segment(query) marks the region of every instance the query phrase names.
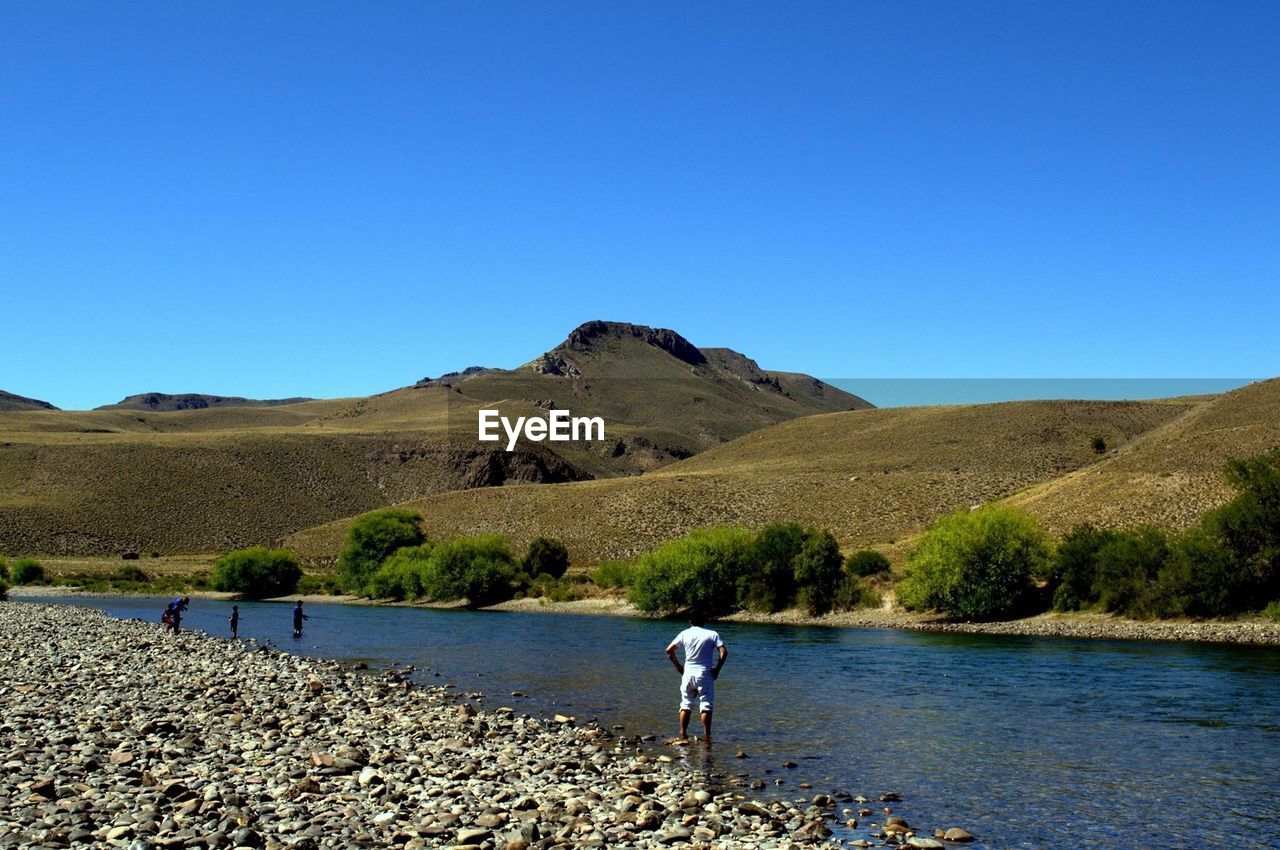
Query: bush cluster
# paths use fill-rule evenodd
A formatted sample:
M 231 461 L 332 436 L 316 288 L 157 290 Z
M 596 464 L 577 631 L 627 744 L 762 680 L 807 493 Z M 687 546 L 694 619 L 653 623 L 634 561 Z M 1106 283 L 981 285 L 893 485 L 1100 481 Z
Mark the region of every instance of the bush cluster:
M 533 576 L 548 575 L 556 579 L 562 578 L 569 567 L 569 554 L 564 544 L 558 540 L 546 537 L 537 537 L 530 545 L 522 561 L 522 566 L 526 574 Z
M 259 546 L 236 551 L 223 556 L 215 561 L 209 581 L 216 591 L 236 593 L 248 598 L 270 598 L 293 593 L 302 575 L 302 571 L 293 555 L 284 549 L 269 549 Z
M 21 557 L 11 562 L 8 567 L 8 580 L 17 585 L 26 585 L 42 583 L 46 580 L 46 574 L 43 566 L 38 560 L 28 557 Z
M 360 515 L 354 519 L 346 534 L 344 544 L 337 561 L 337 569 L 346 590 L 362 593 L 373 575 L 393 553 L 402 548 L 418 546 L 424 542 L 425 538 L 418 524 L 421 520 L 419 513 L 403 508 L 388 508 Z
M 568 565 L 568 553 L 562 543 L 550 538 L 540 538 L 534 541 L 522 559 L 517 561 L 502 536 L 488 535 L 450 539 L 436 542 L 424 541 L 395 549 L 365 581 L 360 591 L 369 597 L 402 600 L 417 599 L 440 602 L 465 600 L 469 606 L 480 607 L 508 600 L 521 593 L 557 599 L 576 598 L 572 583 L 561 580 Z
M 1051 550 L 1047 536 L 1032 517 L 1016 509 L 998 506 L 987 506 L 974 511 L 960 511 L 944 517 L 933 524 L 909 557 L 907 571 L 898 588 L 898 598 L 904 607 L 913 610 L 937 610 L 956 618 L 976 620 L 987 620 L 1025 612 L 1031 603 L 1031 577 L 1045 574 L 1050 561 Z
M 1012 508 L 996 507 L 954 514 L 934 523 L 910 557 L 908 571 L 897 591 L 905 608 L 938 610 L 965 619 L 987 619 L 1025 613 L 1047 606 L 1059 611 L 1100 610 L 1137 618 L 1172 617 L 1225 617 L 1280 606 L 1280 455 L 1280 448 L 1255 458 L 1229 462 L 1225 475 L 1238 492 L 1230 502 L 1203 515 L 1197 525 L 1179 534 L 1148 526 L 1125 530 L 1103 529 L 1085 523 L 1070 531 L 1052 554 L 1044 535 L 1032 518 Z M 1035 584 L 1039 584 L 1044 596 L 1037 600 Z
M 305 575 L 299 580 L 296 590 L 299 594 L 308 595 L 340 595 L 345 591 L 341 577 L 335 573 L 314 573 Z
M 603 588 L 628 588 L 634 583 L 636 570 L 635 563 L 624 561 L 612 561 L 599 564 L 590 574 L 590 580 L 597 586 Z
M 712 618 L 745 608 L 773 612 L 798 604 L 811 614 L 822 615 L 837 607 L 871 604 L 872 595 L 858 576 L 848 573 L 835 538 L 827 531 L 785 523 L 767 526 L 756 534 L 740 528 L 725 527 L 697 530 L 682 538 L 668 542 L 641 557 L 629 570 L 615 565 L 601 565 L 599 581 L 628 581 L 630 589 L 629 599 L 639 610 L 662 615 L 691 610 Z
M 1225 472 L 1228 480 L 1239 492 L 1229 503 L 1204 515 L 1196 525 L 1179 535 L 1148 527 L 1122 531 L 1098 529 L 1087 523 L 1072 530 L 1059 547 L 1050 577 L 1053 608 L 1063 611 L 1095 608 L 1132 617 L 1219 617 L 1262 610 L 1280 597 L 1280 449 L 1253 459 L 1232 461 Z

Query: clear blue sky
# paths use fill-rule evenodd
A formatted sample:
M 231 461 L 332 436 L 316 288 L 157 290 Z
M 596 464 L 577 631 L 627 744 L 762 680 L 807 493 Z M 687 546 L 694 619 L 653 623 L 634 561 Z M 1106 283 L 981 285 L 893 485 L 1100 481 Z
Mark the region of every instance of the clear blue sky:
M 559 342 L 578 322 L 600 317 L 676 328 L 697 344 L 733 346 L 767 366 L 829 377 L 1261 377 L 1280 373 L 1275 324 L 1280 308 L 1280 4 L 1268 2 L 701 3 L 5 3 L 0 6 L 0 388 L 79 408 L 150 390 L 274 396 L 370 394 L 471 364 L 514 366 Z

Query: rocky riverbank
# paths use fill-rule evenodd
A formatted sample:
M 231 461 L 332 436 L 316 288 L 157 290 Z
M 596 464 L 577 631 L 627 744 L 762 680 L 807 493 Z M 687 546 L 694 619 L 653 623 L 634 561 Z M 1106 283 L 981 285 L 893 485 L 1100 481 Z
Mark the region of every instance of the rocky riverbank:
M 950 622 L 935 615 L 911 613 L 896 607 L 837 611 L 817 618 L 795 608 L 774 614 L 745 611 L 724 618 L 729 621 L 782 625 L 896 629 L 900 630 L 1082 639 L 1165 641 L 1192 641 L 1266 645 L 1280 645 L 1280 623 L 1257 618 L 1234 621 L 1136 621 L 1105 614 L 1083 613 L 1048 613 L 1016 620 L 993 622 Z M 514 600 L 494 607 L 503 610 L 626 616 L 644 616 L 622 598 L 609 597 L 558 603 L 535 599 Z
M 563 847 L 648 847 L 671 846 L 786 848 L 824 842 L 834 828 L 858 847 L 886 841 L 920 847 L 940 847 L 931 830 L 918 836 L 885 806 L 837 790 L 791 802 L 752 796 L 763 782 L 699 771 L 592 725 L 578 727 L 569 718 L 528 718 L 509 708 L 483 709 L 447 690 L 412 687 L 397 672 L 368 672 L 193 633 L 164 637 L 155 624 L 118 620 L 88 609 L 12 602 L 0 604 L 0 749 L 5 759 L 0 787 L 0 847 L 106 846 L 138 850 L 173 848 L 469 847 L 484 850 Z

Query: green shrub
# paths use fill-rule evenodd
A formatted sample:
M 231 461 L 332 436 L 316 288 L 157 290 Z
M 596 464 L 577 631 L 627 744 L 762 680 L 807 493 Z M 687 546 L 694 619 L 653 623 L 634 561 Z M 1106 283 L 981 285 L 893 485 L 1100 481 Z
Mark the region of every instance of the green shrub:
M 1224 545 L 1239 576 L 1233 580 L 1233 598 L 1230 606 L 1234 611 L 1258 610 L 1280 595 L 1280 447 L 1262 455 L 1248 460 L 1231 460 L 1226 467 L 1225 478 L 1240 492 L 1228 503 L 1202 517 L 1200 527 Z
M 1169 544 L 1167 535 L 1156 527 L 1144 527 L 1133 531 L 1121 532 L 1098 549 L 1096 556 L 1097 571 L 1092 592 L 1105 611 L 1132 616 L 1153 616 L 1154 581 L 1169 557 Z
M 522 568 L 530 578 L 545 574 L 557 579 L 564 575 L 569 565 L 569 554 L 564 544 L 558 540 L 546 537 L 539 537 L 532 541 L 521 563 Z
M 1268 604 L 1262 611 L 1262 616 L 1274 622 L 1280 622 L 1280 598 Z
M 842 579 L 844 561 L 835 538 L 827 531 L 808 531 L 802 549 L 793 562 L 798 601 L 810 615 L 820 616 L 829 612 L 836 602 L 836 595 Z
M 861 550 L 849 556 L 845 564 L 845 569 L 850 575 L 858 577 L 867 577 L 890 573 L 892 568 L 888 558 L 881 553 L 873 550 Z
M 340 576 L 332 572 L 306 574 L 299 580 L 296 590 L 297 594 L 308 595 L 341 595 L 344 591 L 343 583 Z
M 756 536 L 750 561 L 752 568 L 743 574 L 740 590 L 740 598 L 747 607 L 757 611 L 774 612 L 784 609 L 794 602 L 797 592 L 794 562 L 805 544 L 806 530 L 800 525 L 793 522 L 766 525 Z
M 1237 568 L 1228 549 L 1217 539 L 1201 528 L 1194 528 L 1172 540 L 1168 556 L 1145 603 L 1143 613 L 1150 616 L 1175 617 L 1220 617 L 1240 612 L 1240 602 L 1249 595 L 1245 587 L 1249 581 L 1247 573 Z
M 567 580 L 544 573 L 535 577 L 525 592 L 527 597 L 534 598 L 540 598 L 553 602 L 563 602 L 574 601 L 585 597 L 585 593 L 580 582 Z
M 215 561 L 210 581 L 215 590 L 236 593 L 249 598 L 270 598 L 292 593 L 302 575 L 301 569 L 292 554 L 282 549 L 267 549 L 263 547 L 252 547 L 224 555 Z
M 590 573 L 590 580 L 600 588 L 629 588 L 634 581 L 636 568 L 632 562 L 620 561 L 603 562 Z
M 665 614 L 694 610 L 707 617 L 723 615 L 737 609 L 739 583 L 752 571 L 755 540 L 750 533 L 738 528 L 723 527 L 695 531 L 685 537 L 663 544 L 656 550 L 641 557 L 637 565 L 635 579 L 629 594 L 632 603 L 641 611 Z
M 147 583 L 150 579 L 139 567 L 132 565 L 128 565 L 120 568 L 115 571 L 110 579 L 114 582 L 143 584 L 141 583 Z
M 427 564 L 434 547 L 431 543 L 424 543 L 417 546 L 402 547 L 389 557 L 367 582 L 364 592 L 369 597 L 380 599 L 415 599 L 426 595 Z
M 1049 564 L 1050 550 L 1044 533 L 1032 517 L 1016 509 L 999 506 L 988 506 L 975 511 L 960 511 L 938 520 L 911 554 L 906 574 L 899 586 L 898 598 L 905 607 L 915 610 L 937 609 L 950 616 L 965 619 L 991 619 L 1016 613 L 1023 609 L 1029 596 L 1031 576 L 1043 574 Z
M 401 508 L 388 508 L 357 516 L 348 529 L 337 564 L 337 569 L 347 590 L 362 592 L 370 579 L 388 557 L 401 548 L 420 545 L 425 538 L 418 526 L 421 516 L 412 510 Z
M 422 572 L 422 595 L 436 601 L 450 601 L 465 598 L 471 607 L 481 607 L 510 599 L 521 586 L 523 578 L 502 536 L 483 536 L 458 538 L 440 542 L 433 547 Z
M 25 557 L 14 560 L 9 567 L 10 580 L 17 585 L 26 585 L 44 582 L 46 577 L 45 571 L 40 562 L 32 558 Z
M 840 610 L 851 610 L 880 607 L 881 602 L 881 596 L 864 577 L 847 574 L 844 575 L 836 592 L 835 607 Z
M 1091 441 L 1092 450 L 1097 454 L 1103 454 L 1107 451 L 1108 447 L 1107 443 L 1104 437 L 1100 435 L 1095 435 Z
M 1074 611 L 1093 605 L 1098 601 L 1095 589 L 1097 574 L 1097 554 L 1100 549 L 1121 536 L 1119 532 L 1097 528 L 1091 524 L 1085 523 L 1077 526 L 1067 535 L 1057 549 L 1050 572 L 1050 583 L 1052 587 L 1052 607 L 1058 611 Z

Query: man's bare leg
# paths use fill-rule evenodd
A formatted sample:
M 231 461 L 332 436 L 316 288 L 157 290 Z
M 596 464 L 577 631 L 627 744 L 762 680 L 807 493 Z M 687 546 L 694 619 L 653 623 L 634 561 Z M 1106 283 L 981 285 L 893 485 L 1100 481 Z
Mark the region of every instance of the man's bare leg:
M 679 713 L 679 739 L 683 740 L 687 739 L 687 728 L 692 713 L 690 709 L 682 709 Z
M 709 744 L 711 740 L 712 716 L 712 711 L 702 711 L 700 717 L 704 733 L 704 740 Z

